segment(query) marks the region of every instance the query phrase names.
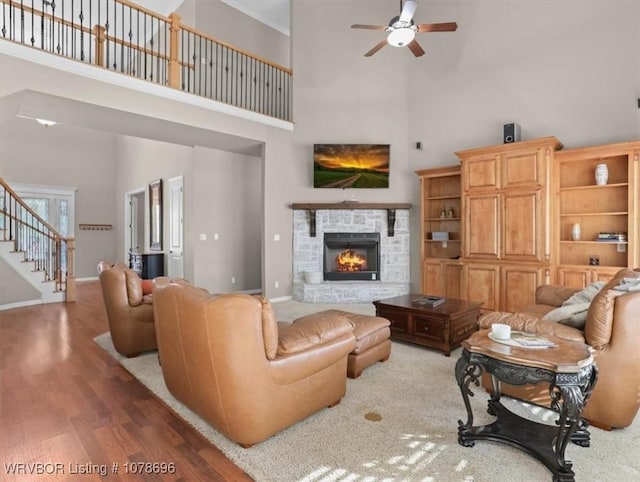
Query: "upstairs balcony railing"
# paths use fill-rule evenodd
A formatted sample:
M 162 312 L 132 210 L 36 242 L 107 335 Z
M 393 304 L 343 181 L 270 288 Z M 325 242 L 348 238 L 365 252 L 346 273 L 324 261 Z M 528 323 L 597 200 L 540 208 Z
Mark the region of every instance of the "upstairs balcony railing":
M 164 16 L 125 0 L 0 0 L 1 38 L 33 47 L 57 55 L 102 67 L 117 72 L 286 121 L 291 121 L 291 70 L 245 51 L 181 23 L 179 14 Z
M 66 302 L 75 301 L 76 297 L 74 269 L 74 260 L 75 242 L 74 238 L 63 236 L 36 213 L 4 180 L 0 177 L 0 241 L 12 242 L 12 252 L 23 254 L 23 261 L 32 262 L 34 271 L 43 273 L 43 282 L 55 282 L 54 291 L 64 291 Z

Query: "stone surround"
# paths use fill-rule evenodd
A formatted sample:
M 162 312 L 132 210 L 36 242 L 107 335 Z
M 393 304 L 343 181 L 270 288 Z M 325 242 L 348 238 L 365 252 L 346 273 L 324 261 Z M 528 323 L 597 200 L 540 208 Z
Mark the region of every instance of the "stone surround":
M 408 209 L 398 209 L 396 213 L 394 236 L 388 236 L 388 213 L 386 209 L 346 209 L 316 209 L 316 237 L 310 236 L 310 215 L 307 209 L 294 209 L 293 222 L 293 300 L 314 303 L 364 303 L 379 299 L 410 293 L 410 223 Z M 306 283 L 304 279 L 304 271 L 323 272 L 323 236 L 324 232 L 380 232 L 380 281 L 324 281 L 320 283 Z

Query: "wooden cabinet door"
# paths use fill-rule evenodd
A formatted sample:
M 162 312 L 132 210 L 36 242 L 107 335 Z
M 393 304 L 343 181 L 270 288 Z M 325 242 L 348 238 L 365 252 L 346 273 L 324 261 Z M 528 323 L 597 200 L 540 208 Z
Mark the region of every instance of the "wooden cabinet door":
M 583 289 L 584 288 L 591 283 L 592 274 L 590 269 L 582 267 L 558 267 L 558 283 L 560 286 Z
M 461 287 L 462 279 L 462 265 L 458 264 L 444 263 L 444 296 L 450 298 L 461 299 L 462 297 Z
M 465 196 L 464 242 L 463 247 L 465 258 L 492 259 L 499 259 L 499 250 L 500 202 L 500 194 L 495 194 L 471 194 Z
M 519 150 L 504 153 L 501 160 L 501 171 L 502 177 L 501 184 L 503 189 L 524 188 L 537 189 L 545 185 L 545 175 L 544 148 L 524 148 Z
M 466 192 L 481 190 L 496 190 L 500 188 L 499 167 L 500 156 L 497 154 L 483 155 L 470 157 L 463 162 L 463 168 L 464 190 Z
M 591 282 L 603 281 L 606 282 L 610 281 L 622 268 L 611 268 L 603 267 L 601 268 L 593 268 L 592 271 Z
M 428 259 L 423 263 L 422 280 L 422 293 L 425 294 L 460 299 L 461 295 L 462 267 L 460 264 L 434 259 Z
M 498 309 L 499 305 L 499 267 L 490 265 L 471 264 L 464 267 L 464 299 L 483 303 L 481 309 L 485 311 L 489 310 L 494 311 Z
M 542 261 L 542 255 L 543 225 L 541 217 L 541 191 L 532 192 L 522 191 L 507 191 L 503 194 L 502 203 L 503 208 L 502 237 L 501 243 L 502 251 L 500 255 L 501 259 L 512 261 Z
M 609 282 L 622 268 L 615 267 L 573 266 L 562 266 L 558 268 L 558 284 L 562 286 L 577 288 L 583 288 L 592 283 L 600 281 Z
M 443 284 L 444 274 L 442 261 L 427 259 L 423 264 L 422 289 L 422 293 L 435 296 L 445 296 Z
M 520 265 L 504 265 L 501 269 L 501 278 L 500 282 L 501 298 L 500 311 L 516 312 L 520 312 L 528 306 L 535 304 L 535 293 L 537 287 L 548 282 L 548 276 L 545 275 L 548 269 L 537 267 L 527 267 Z

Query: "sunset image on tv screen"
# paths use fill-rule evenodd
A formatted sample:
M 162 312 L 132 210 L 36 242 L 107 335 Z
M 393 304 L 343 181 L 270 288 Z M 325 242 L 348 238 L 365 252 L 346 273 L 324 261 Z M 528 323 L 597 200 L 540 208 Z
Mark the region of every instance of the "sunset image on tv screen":
M 314 149 L 314 187 L 325 188 L 389 188 L 390 145 L 386 144 L 315 144 Z

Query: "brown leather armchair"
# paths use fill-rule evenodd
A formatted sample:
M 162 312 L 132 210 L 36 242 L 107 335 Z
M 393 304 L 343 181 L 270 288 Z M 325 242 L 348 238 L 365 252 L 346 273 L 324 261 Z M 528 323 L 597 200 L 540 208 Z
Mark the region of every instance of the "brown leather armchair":
M 107 261 L 101 261 L 98 265 L 99 277 L 113 345 L 117 352 L 128 357 L 136 356 L 143 352 L 157 349 L 152 300 L 150 295 L 143 295 L 142 280 L 135 272 L 122 263 L 113 264 Z
M 514 329 L 529 332 L 554 335 L 584 342 L 592 347 L 594 359 L 599 371 L 597 383 L 581 415 L 595 426 L 606 429 L 627 427 L 632 423 L 640 407 L 640 310 L 640 291 L 622 293 L 611 290 L 627 278 L 640 278 L 640 272 L 622 269 L 610 280 L 593 300 L 590 305 L 584 330 L 542 319 L 542 315 L 555 307 L 549 303 L 559 306 L 577 290 L 547 285 L 537 288 L 537 305 L 527 308 L 521 313 L 488 313 L 479 320 L 479 328 L 487 328 L 494 323 L 507 323 Z M 502 393 L 541 405 L 550 406 L 547 383 L 540 383 L 536 385 L 514 386 L 502 384 Z M 483 377 L 483 386 L 490 391 L 491 385 L 489 377 Z
M 166 386 L 175 397 L 230 439 L 245 447 L 258 443 L 322 408 L 336 405 L 346 393 L 346 375 L 348 354 L 356 347 L 352 325 L 342 315 L 320 320 L 308 320 L 293 324 L 277 323 L 271 306 L 267 299 L 246 294 L 226 294 L 214 296 L 184 281 L 171 281 L 166 278 L 157 278 L 154 282 L 154 307 L 161 366 Z

